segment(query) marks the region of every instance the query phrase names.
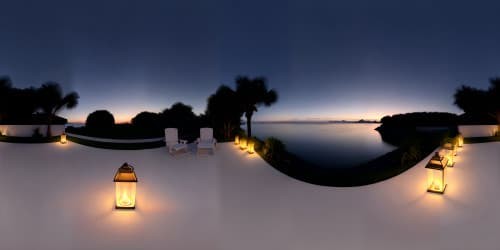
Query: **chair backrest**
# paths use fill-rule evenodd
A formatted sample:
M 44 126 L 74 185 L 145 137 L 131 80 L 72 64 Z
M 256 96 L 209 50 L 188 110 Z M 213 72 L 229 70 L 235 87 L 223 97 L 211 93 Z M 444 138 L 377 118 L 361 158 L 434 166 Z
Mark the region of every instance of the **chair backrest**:
M 165 141 L 168 142 L 178 142 L 178 132 L 177 128 L 166 128 L 165 131 Z
M 203 140 L 209 140 L 213 139 L 213 129 L 211 128 L 200 128 L 200 139 Z

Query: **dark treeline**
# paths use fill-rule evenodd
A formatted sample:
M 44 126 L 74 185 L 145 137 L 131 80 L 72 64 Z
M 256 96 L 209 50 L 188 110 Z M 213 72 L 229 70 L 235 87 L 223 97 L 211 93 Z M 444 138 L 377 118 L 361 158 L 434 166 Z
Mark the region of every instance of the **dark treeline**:
M 488 89 L 484 90 L 464 85 L 457 89 L 454 95 L 454 104 L 465 112 L 458 116 L 452 113 L 434 112 L 419 112 L 386 116 L 381 119 L 382 124 L 381 128 L 398 127 L 433 126 L 455 126 L 461 124 L 500 124 L 500 78 L 492 78 Z
M 428 138 L 438 137 L 455 136 L 458 132 L 457 126 L 459 121 L 459 116 L 455 114 L 443 112 L 413 112 L 415 113 L 398 114 L 390 116 L 386 116 L 381 119 L 382 125 L 376 129 L 380 134 L 383 141 L 398 147 L 409 147 L 417 143 L 421 138 L 430 137 Z M 433 129 L 427 130 L 418 129 L 418 127 L 437 127 Z
M 192 107 L 181 103 L 174 103 L 171 107 L 166 109 L 161 112 L 157 113 L 145 111 L 138 113 L 135 117 L 131 119 L 131 123 L 116 124 L 113 114 L 107 110 L 98 110 L 91 113 L 86 117 L 85 127 L 68 127 L 67 132 L 91 136 L 122 139 L 146 138 L 153 137 L 160 137 L 164 135 L 164 129 L 168 127 L 174 127 L 179 129 L 179 133 L 182 138 L 193 140 L 198 134 L 200 127 L 205 127 L 209 125 L 204 116 L 198 116 L 192 111 Z
M 48 82 L 43 84 L 37 88 L 33 87 L 21 89 L 13 87 L 10 78 L 4 77 L 0 79 L 0 123 L 7 124 L 48 124 L 47 132 L 47 136 L 51 136 L 51 129 L 50 125 L 54 123 L 65 123 L 66 120 L 57 116 L 58 112 L 65 108 L 71 109 L 77 106 L 79 97 L 75 91 L 68 94 L 64 95 L 59 84 L 54 82 Z
M 216 92 L 208 97 L 206 109 L 204 113 L 200 115 L 195 114 L 191 106 L 178 102 L 158 113 L 147 111 L 140 112 L 132 119 L 130 124 L 115 124 L 113 115 L 108 110 L 98 110 L 88 115 L 86 122 L 86 126 L 82 128 L 69 128 L 69 132 L 98 136 L 122 138 L 149 137 L 154 137 L 163 135 L 164 129 L 169 127 L 178 128 L 180 137 L 184 139 L 192 140 L 198 136 L 200 127 L 210 127 L 214 128 L 214 136 L 220 141 L 225 141 L 232 140 L 236 134 L 243 134 L 241 117 L 245 115 L 247 122 L 247 134 L 251 137 L 251 120 L 254 113 L 258 111 L 258 107 L 262 105 L 269 106 L 277 101 L 277 94 L 275 90 L 268 89 L 265 78 L 260 77 L 252 78 L 240 76 L 236 78 L 236 88 L 234 89 L 226 85 L 221 85 Z
M 454 97 L 455 101 L 454 104 L 466 113 L 462 115 L 461 124 L 500 124 L 500 78 L 490 78 L 490 87 L 486 90 L 479 89 L 472 87 L 463 85 L 456 91 Z
M 199 133 L 199 127 L 210 127 L 214 128 L 215 137 L 221 141 L 231 140 L 237 134 L 243 134 L 241 127 L 243 114 L 246 118 L 248 136 L 251 136 L 251 122 L 253 115 L 261 105 L 269 106 L 276 102 L 278 97 L 276 91 L 267 87 L 266 79 L 262 77 L 251 78 L 244 76 L 238 76 L 235 81 L 236 89 L 222 84 L 216 92 L 208 97 L 206 109 L 204 114 L 196 115 L 191 106 L 178 102 L 158 113 L 147 111 L 140 112 L 132 119 L 130 124 L 116 124 L 112 113 L 106 110 L 98 110 L 88 115 L 85 127 L 77 128 L 69 128 L 70 132 L 80 133 L 88 135 L 119 137 L 162 136 L 164 128 L 171 127 L 179 128 L 179 134 L 185 138 L 191 138 Z M 0 123 L 8 124 L 40 124 L 67 123 L 66 119 L 57 116 L 58 112 L 64 108 L 70 109 L 77 106 L 79 95 L 75 92 L 64 95 L 59 84 L 52 82 L 48 82 L 37 88 L 33 87 L 21 89 L 13 87 L 9 77 L 0 78 Z M 52 134 L 48 125 L 47 135 Z
M 428 126 L 456 126 L 460 118 L 455 114 L 443 112 L 413 112 L 415 113 L 398 114 L 390 116 L 386 116 L 381 119 L 382 127 L 405 127 Z

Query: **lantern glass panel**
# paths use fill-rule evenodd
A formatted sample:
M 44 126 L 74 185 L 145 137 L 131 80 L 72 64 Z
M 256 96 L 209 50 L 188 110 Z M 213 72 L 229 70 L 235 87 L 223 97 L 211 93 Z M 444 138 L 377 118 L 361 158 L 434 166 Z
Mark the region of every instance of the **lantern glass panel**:
M 454 157 L 451 150 L 446 156 L 447 160 L 448 167 L 453 167 L 454 165 Z
M 136 182 L 115 182 L 116 194 L 116 207 L 119 208 L 133 208 L 135 207 L 136 187 Z
M 237 134 L 235 137 L 234 143 L 235 145 L 239 145 L 240 142 L 239 137 Z
M 247 139 L 243 138 L 241 138 L 240 141 L 240 149 L 245 150 L 247 147 Z
M 440 169 L 442 170 L 436 169 L 432 169 L 428 168 L 427 171 L 428 187 L 428 191 L 442 193 L 444 192 L 446 186 L 445 177 L 445 169 Z
M 452 155 L 455 156 L 457 155 L 457 148 L 454 144 L 450 143 L 447 143 L 442 147 L 448 151 L 451 151 Z
M 60 135 L 60 142 L 61 144 L 65 144 L 67 141 L 66 133 L 65 135 L 64 133 Z
M 456 147 L 450 143 L 446 143 L 443 147 L 445 154 L 444 152 L 444 156 L 447 160 L 447 166 L 452 167 L 454 166 L 454 157 L 456 154 Z
M 255 152 L 254 148 L 255 142 L 252 140 L 251 139 L 248 143 L 248 152 L 249 154 L 253 154 Z
M 463 147 L 463 145 L 464 139 L 462 135 L 459 135 L 458 138 L 457 143 L 458 141 L 457 145 L 458 143 L 458 147 Z

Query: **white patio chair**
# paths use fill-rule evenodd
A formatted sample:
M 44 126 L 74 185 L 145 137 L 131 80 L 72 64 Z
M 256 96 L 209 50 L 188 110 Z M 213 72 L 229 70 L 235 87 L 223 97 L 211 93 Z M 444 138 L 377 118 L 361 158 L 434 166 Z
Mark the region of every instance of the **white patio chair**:
M 186 140 L 179 140 L 178 136 L 178 132 L 177 128 L 166 128 L 165 131 L 165 142 L 169 153 L 173 155 L 173 154 L 178 152 L 183 151 L 187 152 L 188 147 L 187 142 Z
M 197 146 L 197 154 L 199 154 L 201 149 L 202 150 L 212 150 L 212 153 L 215 154 L 215 150 L 217 141 L 216 140 L 213 136 L 213 129 L 211 128 L 200 128 L 200 137 L 196 140 Z

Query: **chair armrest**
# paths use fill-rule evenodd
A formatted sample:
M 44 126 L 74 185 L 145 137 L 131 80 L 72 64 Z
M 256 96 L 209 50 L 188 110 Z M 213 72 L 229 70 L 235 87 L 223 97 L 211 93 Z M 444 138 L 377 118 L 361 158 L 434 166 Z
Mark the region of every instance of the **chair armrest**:
M 182 144 L 187 144 L 188 141 L 186 140 L 180 140 L 178 141 Z

